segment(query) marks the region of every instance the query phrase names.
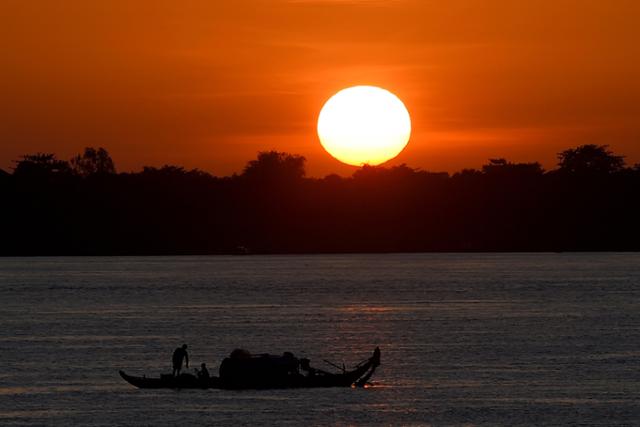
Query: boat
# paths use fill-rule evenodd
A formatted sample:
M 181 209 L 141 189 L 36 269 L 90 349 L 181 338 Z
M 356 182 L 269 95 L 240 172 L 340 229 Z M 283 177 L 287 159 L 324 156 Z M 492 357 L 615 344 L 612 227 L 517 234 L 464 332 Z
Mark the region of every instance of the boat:
M 219 377 L 200 378 L 192 374 L 184 373 L 177 376 L 170 374 L 163 374 L 158 377 L 135 376 L 129 375 L 120 369 L 119 374 L 128 383 L 138 388 L 145 389 L 228 389 L 232 390 L 251 389 L 315 388 L 338 387 L 364 387 L 372 376 L 380 364 L 380 350 L 376 347 L 372 356 L 362 361 L 351 370 L 342 368 L 342 372 L 333 373 L 310 367 L 308 359 L 297 359 L 290 353 L 285 353 L 281 357 L 267 354 L 252 355 L 244 350 L 236 350 L 220 364 Z

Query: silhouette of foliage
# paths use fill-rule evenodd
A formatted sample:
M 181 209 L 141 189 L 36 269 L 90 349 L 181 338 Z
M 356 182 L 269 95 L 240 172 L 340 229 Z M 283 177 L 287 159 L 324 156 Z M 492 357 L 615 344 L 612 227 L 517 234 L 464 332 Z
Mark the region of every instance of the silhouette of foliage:
M 621 171 L 625 165 L 624 156 L 619 156 L 614 154 L 609 150 L 607 145 L 599 146 L 591 144 L 580 146 L 574 149 L 568 149 L 558 154 L 559 164 L 560 171 L 575 174 L 609 174 Z
M 70 160 L 70 164 L 73 171 L 80 176 L 88 176 L 98 174 L 114 174 L 116 171 L 113 160 L 105 149 L 101 147 L 97 149 L 91 147 L 87 147 L 82 154 L 77 155 Z
M 513 177 L 536 177 L 543 174 L 544 170 L 538 162 L 532 163 L 512 163 L 503 158 L 497 159 L 490 159 L 489 164 L 482 166 L 482 172 L 486 175 L 502 178 Z
M 419 170 L 403 165 L 388 168 L 364 166 L 348 178 L 333 174 L 322 178 L 305 178 L 304 157 L 273 151 L 259 153 L 238 176 L 217 177 L 200 170 L 187 170 L 179 166 L 146 167 L 140 172 L 115 174 L 115 168 L 99 166 L 93 154 L 83 153 L 72 165 L 49 154 L 24 155 L 16 164 L 12 175 L 0 174 L 0 198 L 5 202 L 0 212 L 0 255 L 239 253 L 238 247 L 246 248 L 250 253 L 444 251 L 511 251 L 640 250 L 640 201 L 636 194 L 640 184 L 640 167 L 624 167 L 623 157 L 610 152 L 606 146 L 583 146 L 560 152 L 558 169 L 545 172 L 539 163 L 514 163 L 502 158 L 491 159 L 479 169 L 466 169 L 452 175 Z M 88 164 L 80 166 L 86 157 Z
M 305 158 L 301 156 L 288 154 L 275 151 L 259 152 L 257 159 L 249 162 L 244 169 L 242 176 L 249 179 L 266 182 L 292 182 L 302 179 L 305 175 Z
M 54 174 L 67 174 L 71 172 L 71 169 L 68 162 L 57 159 L 55 154 L 45 153 L 38 153 L 31 155 L 26 155 L 22 156 L 21 160 L 16 161 L 16 165 L 14 169 L 14 175 L 18 177 L 47 177 Z

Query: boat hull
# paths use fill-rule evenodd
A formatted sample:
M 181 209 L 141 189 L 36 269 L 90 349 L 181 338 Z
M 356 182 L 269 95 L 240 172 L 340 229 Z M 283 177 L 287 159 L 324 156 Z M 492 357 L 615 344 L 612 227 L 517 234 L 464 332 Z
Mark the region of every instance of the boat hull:
M 118 372 L 123 379 L 135 387 L 145 389 L 161 389 L 165 388 L 176 389 L 198 389 L 219 388 L 219 382 L 217 377 L 213 377 L 206 380 L 201 380 L 192 375 L 181 375 L 177 377 L 174 377 L 170 375 L 164 375 L 159 378 L 151 378 L 128 375 L 122 370 Z
M 151 378 L 128 375 L 124 371 L 120 371 L 120 376 L 130 384 L 138 388 L 145 389 L 259 389 L 305 388 L 349 387 L 356 382 L 358 378 L 350 375 L 343 376 L 342 374 L 319 376 L 312 378 L 301 376 L 282 381 L 276 381 L 265 383 L 253 382 L 238 383 L 236 382 L 226 382 L 217 377 L 212 377 L 207 381 L 203 381 L 193 378 L 176 378 L 172 379 L 158 378 Z

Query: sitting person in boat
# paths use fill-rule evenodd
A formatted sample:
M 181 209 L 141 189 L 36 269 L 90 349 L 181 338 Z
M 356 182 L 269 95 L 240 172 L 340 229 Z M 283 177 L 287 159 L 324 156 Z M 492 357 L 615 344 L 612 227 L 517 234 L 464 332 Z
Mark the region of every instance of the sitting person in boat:
M 187 369 L 189 366 L 189 360 L 187 351 L 187 345 L 183 343 L 182 347 L 176 348 L 174 352 L 172 357 L 173 369 L 173 376 L 179 376 L 182 368 L 183 359 L 185 360 Z
M 284 352 L 280 359 L 283 366 L 284 372 L 289 375 L 294 375 L 299 374 L 299 360 L 295 357 L 293 353 L 289 352 Z
M 210 375 L 205 363 L 202 363 L 201 365 L 201 369 L 199 370 L 197 370 L 197 375 L 198 379 L 202 380 L 206 380 L 210 379 Z
M 300 368 L 301 370 L 306 372 L 306 376 L 308 377 L 312 377 L 316 375 L 317 371 L 316 369 L 310 366 L 310 360 L 307 358 L 304 358 L 300 359 Z

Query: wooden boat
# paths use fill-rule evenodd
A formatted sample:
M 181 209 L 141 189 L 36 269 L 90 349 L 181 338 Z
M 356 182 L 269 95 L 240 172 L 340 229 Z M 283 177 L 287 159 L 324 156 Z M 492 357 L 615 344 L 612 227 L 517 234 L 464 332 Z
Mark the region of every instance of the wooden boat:
M 119 373 L 122 378 L 129 383 L 138 388 L 153 389 L 167 388 L 180 389 L 198 389 L 217 388 L 218 382 L 218 378 L 214 377 L 204 380 L 198 378 L 194 375 L 190 374 L 182 374 L 176 377 L 171 374 L 164 374 L 157 378 L 151 378 L 127 375 L 124 371 L 120 370 Z
M 293 358 L 296 368 L 290 369 L 292 355 L 278 356 L 264 355 L 244 357 L 227 357 L 220 366 L 220 376 L 203 379 L 190 374 L 182 374 L 176 377 L 170 374 L 165 374 L 155 378 L 143 376 L 131 376 L 120 370 L 120 376 L 126 381 L 136 387 L 146 389 L 158 389 L 163 388 L 180 389 L 253 389 L 296 388 L 344 387 L 362 387 L 366 384 L 380 364 L 380 351 L 377 347 L 371 357 L 365 360 L 349 371 L 345 370 L 340 373 L 332 373 L 309 367 L 305 375 L 298 372 L 298 359 Z

